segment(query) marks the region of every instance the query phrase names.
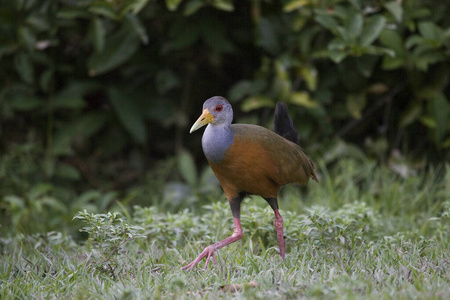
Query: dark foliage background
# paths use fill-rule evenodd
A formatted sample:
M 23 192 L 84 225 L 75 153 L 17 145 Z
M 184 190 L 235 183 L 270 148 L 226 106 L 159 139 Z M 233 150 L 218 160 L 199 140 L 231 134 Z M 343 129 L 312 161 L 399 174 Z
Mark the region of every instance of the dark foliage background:
M 97 0 L 16 0 L 0 2 L 0 218 L 10 231 L 37 231 L 69 222 L 76 211 L 89 207 L 95 210 L 130 204 L 155 205 L 174 210 L 188 207 L 195 210 L 199 202 L 220 191 L 201 153 L 200 133 L 189 135 L 188 130 L 200 112 L 203 101 L 214 95 L 223 95 L 231 101 L 236 111 L 235 122 L 257 123 L 271 128 L 273 109 L 277 101 L 287 102 L 304 147 L 312 158 L 331 166 L 339 157 L 365 155 L 390 166 L 402 176 L 447 160 L 450 141 L 449 67 L 450 49 L 450 3 L 446 1 L 420 0 L 396 1 L 335 0 L 259 1 L 197 0 Z M 40 222 L 48 214 L 50 225 Z

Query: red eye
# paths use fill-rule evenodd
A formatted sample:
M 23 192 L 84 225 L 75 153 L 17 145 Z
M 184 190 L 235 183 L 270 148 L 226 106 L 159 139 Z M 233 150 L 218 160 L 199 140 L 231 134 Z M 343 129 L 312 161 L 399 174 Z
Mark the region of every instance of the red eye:
M 223 107 L 222 105 L 217 105 L 215 108 L 216 111 L 218 112 L 222 111 Z

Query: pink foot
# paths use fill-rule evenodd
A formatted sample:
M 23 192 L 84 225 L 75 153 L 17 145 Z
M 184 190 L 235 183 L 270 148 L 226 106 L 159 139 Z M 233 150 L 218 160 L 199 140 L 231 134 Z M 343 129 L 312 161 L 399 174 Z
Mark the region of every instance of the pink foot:
M 208 265 L 211 258 L 212 256 L 214 264 L 216 264 L 216 260 L 214 252 L 215 252 L 214 246 L 207 246 L 202 252 L 196 259 L 187 265 L 181 268 L 184 270 L 190 270 L 197 266 L 197 265 L 202 259 L 206 257 L 206 262 L 204 268 L 205 269 L 206 269 Z
M 206 247 L 198 257 L 193 261 L 187 265 L 181 268 L 184 270 L 190 270 L 197 266 L 202 259 L 206 257 L 206 261 L 204 269 L 206 269 L 212 256 L 214 264 L 216 264 L 215 251 L 216 251 L 223 247 L 239 240 L 242 238 L 242 230 L 239 218 L 234 218 L 234 225 L 235 225 L 233 233 L 231 236 L 217 243 L 210 246 Z

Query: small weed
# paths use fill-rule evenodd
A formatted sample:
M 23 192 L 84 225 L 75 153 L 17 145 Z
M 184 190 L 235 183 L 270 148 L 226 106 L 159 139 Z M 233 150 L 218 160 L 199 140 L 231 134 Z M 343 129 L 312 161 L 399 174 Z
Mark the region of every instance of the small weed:
M 123 266 L 120 259 L 121 255 L 126 253 L 125 244 L 132 240 L 147 237 L 143 234 L 144 228 L 131 224 L 117 212 L 104 214 L 90 214 L 85 210 L 76 214 L 74 218 L 88 224 L 79 231 L 89 233 L 89 238 L 87 244 L 87 248 L 93 254 L 95 261 L 95 266 L 99 271 L 109 273 L 114 279 Z

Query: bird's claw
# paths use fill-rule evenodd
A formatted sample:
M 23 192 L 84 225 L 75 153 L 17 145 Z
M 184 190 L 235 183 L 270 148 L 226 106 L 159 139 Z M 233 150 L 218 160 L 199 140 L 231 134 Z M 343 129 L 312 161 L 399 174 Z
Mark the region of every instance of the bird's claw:
M 204 269 L 206 269 L 210 261 L 211 257 L 213 258 L 213 263 L 216 264 L 215 252 L 216 250 L 214 246 L 207 246 L 202 252 L 196 259 L 187 265 L 181 268 L 184 270 L 191 270 L 195 267 L 196 267 L 198 263 L 206 257 L 206 261 L 205 264 Z

